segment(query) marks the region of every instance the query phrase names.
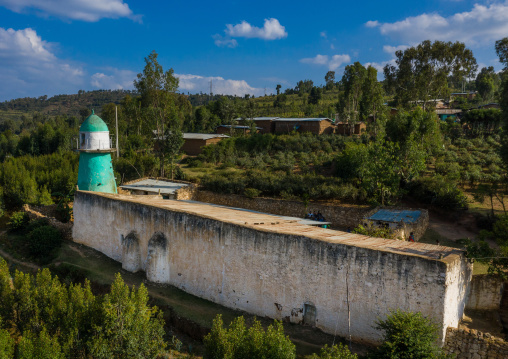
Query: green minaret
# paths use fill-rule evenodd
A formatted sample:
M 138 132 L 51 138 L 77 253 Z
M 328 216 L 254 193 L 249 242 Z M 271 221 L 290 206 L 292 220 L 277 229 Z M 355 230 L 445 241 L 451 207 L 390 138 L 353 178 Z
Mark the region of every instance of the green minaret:
M 111 193 L 117 193 L 117 189 L 112 164 L 111 152 L 116 150 L 111 148 L 108 128 L 105 122 L 99 117 L 93 113 L 89 116 L 80 127 L 79 136 L 79 148 L 80 156 L 79 161 L 78 184 L 78 189 L 81 190 Z

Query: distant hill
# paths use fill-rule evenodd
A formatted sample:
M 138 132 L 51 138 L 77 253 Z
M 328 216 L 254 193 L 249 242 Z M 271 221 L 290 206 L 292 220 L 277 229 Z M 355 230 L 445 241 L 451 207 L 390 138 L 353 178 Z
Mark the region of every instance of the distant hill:
M 4 102 L 0 102 L 0 123 L 8 119 L 18 120 L 21 115 L 26 114 L 32 114 L 36 112 L 51 116 L 61 115 L 74 116 L 79 116 L 80 110 L 85 109 L 91 110 L 92 109 L 100 110 L 104 104 L 111 103 L 120 103 L 126 95 L 137 96 L 136 92 L 127 90 L 104 90 L 86 91 L 80 90 L 78 94 L 62 95 L 58 95 L 51 97 L 43 96 L 36 98 L 19 98 Z

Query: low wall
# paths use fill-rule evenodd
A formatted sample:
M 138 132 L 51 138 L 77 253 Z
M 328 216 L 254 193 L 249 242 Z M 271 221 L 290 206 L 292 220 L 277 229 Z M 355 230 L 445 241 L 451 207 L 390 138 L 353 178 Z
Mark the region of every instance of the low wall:
M 248 198 L 244 196 L 229 194 L 220 194 L 207 191 L 197 190 L 194 195 L 193 200 L 208 203 L 248 209 L 267 213 L 304 218 L 305 214 L 309 211 L 321 212 L 327 221 L 330 222 L 332 227 L 345 229 L 349 227 L 353 228 L 360 224 L 365 214 L 372 208 L 368 206 L 339 205 L 316 202 L 312 202 L 306 207 L 302 202 L 268 198 Z
M 451 248 L 375 238 L 301 225 L 292 221 L 275 221 L 272 216 L 223 208 L 218 209 L 212 205 L 165 200 L 143 202 L 143 196 L 123 196 L 79 191 L 75 193 L 74 211 L 75 221 L 73 232 L 74 241 L 87 245 L 122 263 L 123 268 L 130 271 L 144 270 L 149 281 L 171 284 L 187 292 L 225 306 L 246 311 L 257 315 L 315 326 L 326 332 L 344 336 L 349 335 L 348 322 L 349 313 L 351 320 L 350 334 L 355 341 L 379 342 L 382 334 L 373 327 L 376 320 L 385 317 L 391 309 L 421 312 L 446 327 L 457 326 L 463 312 L 467 287 L 473 269 L 461 251 Z
M 459 329 L 455 328 L 448 328 L 447 330 L 444 348 L 445 353 L 454 355 L 456 359 L 481 359 L 485 358 L 490 359 L 504 359 L 508 358 L 508 343 L 502 339 L 493 336 L 488 333 L 483 333 L 473 329 L 463 328 Z
M 466 304 L 466 309 L 485 310 L 496 310 L 500 308 L 504 287 L 504 281 L 500 278 L 496 276 L 486 275 L 474 275 L 472 278 L 468 294 L 468 300 Z

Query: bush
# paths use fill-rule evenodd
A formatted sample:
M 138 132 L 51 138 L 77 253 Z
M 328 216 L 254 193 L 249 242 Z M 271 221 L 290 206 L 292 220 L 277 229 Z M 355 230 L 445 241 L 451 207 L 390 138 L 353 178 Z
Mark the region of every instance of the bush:
M 35 229 L 29 233 L 28 237 L 29 245 L 29 251 L 32 256 L 41 264 L 45 264 L 51 261 L 55 256 L 55 252 L 60 246 L 62 242 L 62 237 L 60 232 L 55 228 L 51 226 L 46 225 Z
M 13 231 L 19 231 L 24 229 L 29 222 L 29 218 L 27 213 L 22 211 L 12 213 L 7 224 L 10 230 Z
M 260 322 L 255 319 L 253 325 L 247 329 L 245 325 L 245 321 L 243 317 L 238 317 L 232 321 L 228 329 L 224 328 L 221 314 L 214 319 L 211 332 L 204 338 L 205 352 L 204 359 L 256 359 L 260 358 L 281 359 L 291 359 L 296 358 L 295 350 L 295 346 L 284 333 L 282 323 L 274 320 L 274 324 L 269 326 L 266 331 L 262 327 Z
M 386 319 L 377 321 L 375 328 L 384 332 L 384 339 L 382 344 L 373 355 L 374 358 L 395 358 L 402 359 L 447 358 L 437 343 L 439 336 L 439 326 L 429 319 L 424 317 L 421 313 L 406 312 L 398 310 L 392 312 Z
M 351 353 L 349 349 L 345 346 L 339 343 L 340 344 L 329 347 L 326 345 L 321 349 L 319 354 L 313 354 L 309 359 L 356 359 L 359 357 L 355 354 Z
M 262 192 L 254 188 L 246 188 L 244 192 L 244 195 L 249 198 L 253 198 L 258 197 L 261 193 Z
M 380 238 L 394 239 L 394 235 L 393 231 L 389 228 L 373 227 L 375 226 L 370 225 L 366 226 L 358 225 L 358 227 L 354 228 L 352 232 L 358 234 L 366 235 L 368 236 Z
M 444 209 L 467 209 L 467 198 L 454 182 L 447 179 L 439 175 L 431 178 L 419 178 L 412 183 L 409 189 L 411 195 L 415 198 L 424 203 L 431 204 Z

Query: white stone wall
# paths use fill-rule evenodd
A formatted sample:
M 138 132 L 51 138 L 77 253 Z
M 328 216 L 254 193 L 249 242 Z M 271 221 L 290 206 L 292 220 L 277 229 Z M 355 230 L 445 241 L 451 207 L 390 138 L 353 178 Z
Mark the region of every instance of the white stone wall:
M 443 325 L 443 334 L 448 326 L 456 327 L 462 316 L 470 266 L 462 256 L 454 254 L 442 260 L 430 259 L 417 255 L 394 253 L 389 250 L 376 250 L 322 241 L 299 235 L 275 233 L 189 214 L 137 203 L 127 202 L 92 193 L 77 192 L 75 197 L 73 237 L 75 241 L 92 247 L 118 261 L 138 260 L 142 263 L 123 263 L 124 268 L 140 267 L 147 272 L 147 278 L 152 281 L 169 283 L 185 291 L 228 307 L 244 310 L 253 314 L 301 323 L 305 302 L 316 306 L 316 326 L 326 332 L 343 336 L 348 336 L 348 314 L 347 303 L 349 298 L 351 317 L 351 335 L 355 341 L 379 342 L 380 333 L 373 328 L 375 320 L 386 317 L 389 310 L 419 311 Z M 133 231 L 139 236 L 139 255 L 126 255 L 121 240 Z M 161 240 L 159 234 L 163 234 L 165 241 Z
M 80 149 L 86 150 L 109 149 L 111 148 L 110 138 L 109 135 L 109 131 L 102 131 L 98 132 L 80 132 L 79 141 Z

